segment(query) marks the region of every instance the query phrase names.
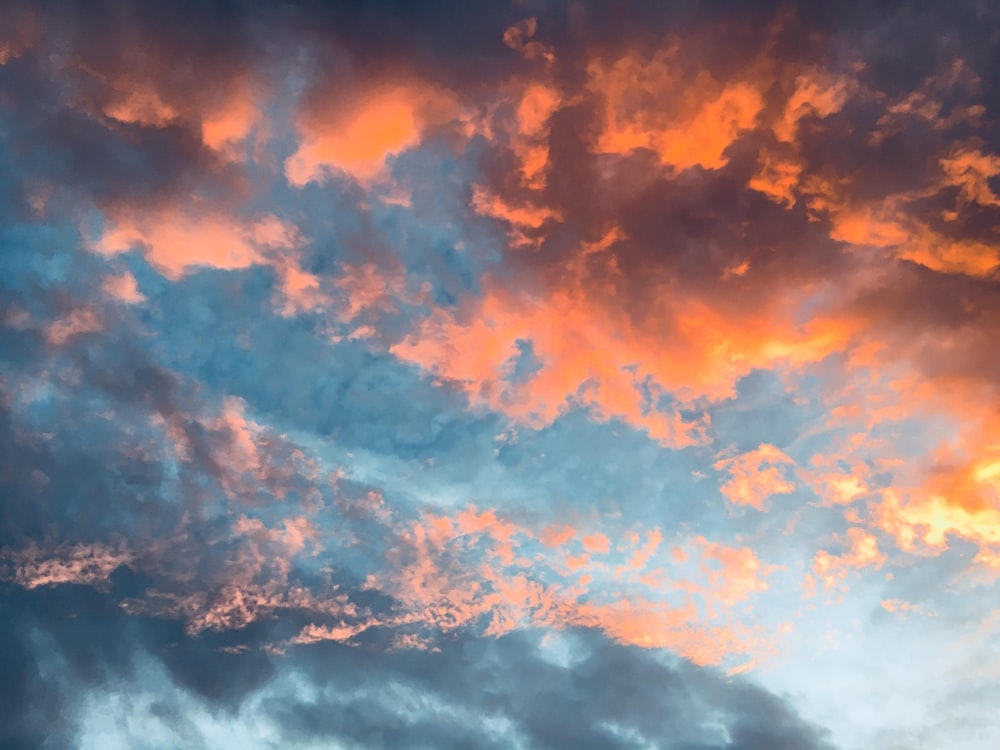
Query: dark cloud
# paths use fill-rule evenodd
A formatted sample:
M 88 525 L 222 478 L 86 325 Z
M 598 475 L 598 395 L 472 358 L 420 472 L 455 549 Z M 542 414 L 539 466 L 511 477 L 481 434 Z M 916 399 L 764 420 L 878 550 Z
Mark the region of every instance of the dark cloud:
M 210 716 L 220 710 L 235 716 L 257 695 L 265 698 L 262 718 L 279 728 L 284 746 L 327 741 L 354 741 L 370 747 L 507 747 L 516 740 L 531 748 L 639 747 L 648 742 L 664 748 L 825 750 L 830 747 L 819 730 L 803 722 L 785 702 L 741 679 L 733 680 L 642 650 L 614 645 L 595 633 L 571 630 L 565 634 L 571 662 L 564 665 L 547 657 L 537 632 L 484 640 L 465 635 L 442 642 L 440 652 L 404 651 L 385 653 L 383 643 L 371 642 L 352 648 L 331 644 L 300 645 L 283 657 L 261 654 L 258 640 L 281 628 L 277 625 L 242 633 L 241 642 L 251 648 L 225 653 L 226 643 L 218 634 L 186 635 L 176 622 L 123 615 L 111 593 L 101 594 L 85 587 L 65 585 L 28 591 L 6 588 L 3 599 L 3 722 L 0 738 L 4 747 L 53 747 L 74 743 L 86 696 L 127 690 L 141 681 L 148 660 L 162 664 L 174 686 L 143 687 L 157 691 L 159 713 L 173 714 L 178 689 L 203 705 Z M 142 712 L 129 717 L 134 727 L 143 724 Z M 118 590 L 128 585 L 116 574 Z
M 346 692 L 351 685 L 396 683 L 448 706 L 467 723 L 510 725 L 508 739 L 521 738 L 532 748 L 595 747 L 638 747 L 647 742 L 665 748 L 823 748 L 828 747 L 820 732 L 803 723 L 782 701 L 741 680 L 729 681 L 686 664 L 662 659 L 650 652 L 618 646 L 589 631 L 569 631 L 566 635 L 569 665 L 547 659 L 537 633 L 525 633 L 488 641 L 463 637 L 441 644 L 441 653 L 411 652 L 376 656 L 364 650 L 321 646 L 329 658 L 313 660 L 309 672 L 315 680 Z M 299 725 L 299 709 L 292 706 L 286 719 L 289 728 Z M 403 747 L 407 738 L 386 738 L 386 747 Z M 377 675 L 358 684 L 357 675 Z
M 89 89 L 103 90 L 103 84 L 93 84 L 79 68 L 83 61 L 55 57 L 49 45 L 27 50 L 24 55 L 0 67 L 0 115 L 11 165 L 5 184 L 21 213 L 29 215 L 28 201 L 32 195 L 46 194 L 55 197 L 49 209 L 58 207 L 64 192 L 69 192 L 77 208 L 91 202 L 106 206 L 126 201 L 159 202 L 180 193 L 199 192 L 217 199 L 241 191 L 239 171 L 219 159 L 201 145 L 200 134 L 181 121 L 155 127 L 110 121 L 100 113 Z M 63 47 L 69 41 L 56 39 L 47 44 Z

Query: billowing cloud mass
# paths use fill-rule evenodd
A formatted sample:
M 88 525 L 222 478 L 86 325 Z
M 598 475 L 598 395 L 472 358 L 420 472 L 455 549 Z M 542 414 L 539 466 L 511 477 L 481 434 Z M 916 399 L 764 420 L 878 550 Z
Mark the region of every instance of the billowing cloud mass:
M 1000 10 L 973 0 L 944 4 L 594 2 L 71 2 L 48 4 L 0 0 L 0 740 L 2 748 L 612 748 L 842 750 L 893 748 L 995 750 L 1000 642 L 1000 198 Z

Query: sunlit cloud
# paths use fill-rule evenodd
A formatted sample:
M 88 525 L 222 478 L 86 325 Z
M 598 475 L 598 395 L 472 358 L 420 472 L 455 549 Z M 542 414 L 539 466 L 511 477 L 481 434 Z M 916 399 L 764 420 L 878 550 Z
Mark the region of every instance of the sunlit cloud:
M 878 747 L 996 747 L 991 687 L 998 650 L 992 601 L 1000 584 L 1000 372 L 994 349 L 1000 330 L 1000 140 L 997 136 L 996 13 L 985 6 L 802 9 L 642 5 L 456 6 L 354 3 L 232 7 L 196 2 L 40 8 L 17 2 L 0 12 L 0 124 L 3 128 L 0 278 L 0 568 L 3 690 L 0 741 L 20 746 L 459 747 L 791 747 L 814 750 Z

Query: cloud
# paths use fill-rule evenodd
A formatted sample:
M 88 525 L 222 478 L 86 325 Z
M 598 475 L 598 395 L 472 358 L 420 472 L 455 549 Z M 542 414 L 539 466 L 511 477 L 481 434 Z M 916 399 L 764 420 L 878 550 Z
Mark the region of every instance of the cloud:
M 825 550 L 819 550 L 813 562 L 813 572 L 824 582 L 827 589 L 835 587 L 847 574 L 851 568 L 862 568 L 870 566 L 881 567 L 885 560 L 885 556 L 879 549 L 876 537 L 857 527 L 849 529 L 843 544 L 845 548 L 842 554 L 834 555 Z
M 759 510 L 764 510 L 764 500 L 773 495 L 791 493 L 795 488 L 795 484 L 786 477 L 781 467 L 793 465 L 794 461 L 773 445 L 763 443 L 756 450 L 733 457 L 722 458 L 714 464 L 717 470 L 724 470 L 731 474 L 731 478 L 721 488 L 722 493 L 733 503 L 739 505 L 748 505 Z
M 983 685 L 994 642 L 961 636 L 987 626 L 1000 562 L 1000 424 L 997 420 L 998 164 L 995 11 L 979 2 L 881 7 L 615 3 L 507 5 L 287 2 L 280 5 L 67 3 L 55 9 L 9 2 L 0 21 L 0 175 L 0 542 L 6 714 L 1 745 L 124 746 L 280 745 L 606 747 L 801 747 L 997 743 L 911 717 L 933 705 L 973 726 L 989 717 L 962 685 Z M 952 641 L 939 681 L 922 679 L 920 655 Z M 833 730 L 828 742 L 795 711 Z
M 299 148 L 285 161 L 285 173 L 291 185 L 300 186 L 323 179 L 328 172 L 344 173 L 368 185 L 385 173 L 387 159 L 420 144 L 423 130 L 437 123 L 446 122 L 458 115 L 457 106 L 448 93 L 418 81 L 384 82 L 359 83 L 357 91 L 343 90 L 322 93 L 323 99 L 313 104 L 302 114 L 299 126 L 301 137 Z
M 137 282 L 134 276 L 127 271 L 119 275 L 107 276 L 102 287 L 105 293 L 110 297 L 126 304 L 138 304 L 143 302 L 147 299 L 139 290 Z
M 637 738 L 679 748 L 692 745 L 724 748 L 735 740 L 745 745 L 829 748 L 820 731 L 801 720 L 779 699 L 737 678 L 736 683 L 672 660 L 665 663 L 610 643 L 586 630 L 568 631 L 560 643 L 548 642 L 535 632 L 486 641 L 463 638 L 434 653 L 352 648 L 326 642 L 298 645 L 284 658 L 220 647 L 221 641 L 180 633 L 163 622 L 127 619 L 102 597 L 64 586 L 28 600 L 22 595 L 5 602 L 7 634 L 24 646 L 14 672 L 34 694 L 36 711 L 11 712 L 3 728 L 5 741 L 34 742 L 44 737 L 116 744 L 145 740 L 164 746 L 179 741 L 197 745 L 236 738 L 243 722 L 259 729 L 241 740 L 249 747 L 269 747 L 276 736 L 289 747 L 307 747 L 310 743 L 378 741 L 387 747 L 402 747 L 421 738 L 434 737 L 440 746 L 500 746 L 514 737 L 532 747 L 554 747 L 570 741 L 577 746 L 627 746 Z M 22 628 L 30 622 L 50 645 L 47 654 L 21 640 Z M 87 601 L 88 613 L 71 624 L 55 615 L 59 607 Z M 116 634 L 96 650 L 77 637 L 99 630 Z M 45 677 L 46 667 L 58 660 L 63 664 L 58 688 Z M 635 685 L 669 685 L 669 690 L 635 691 Z M 235 683 L 220 679 L 222 673 L 241 678 Z M 569 654 L 570 662 L 560 661 L 559 651 Z M 48 712 L 59 719 L 44 725 Z M 121 718 L 109 724 L 98 716 Z
M 96 314 L 92 311 L 84 308 L 80 308 L 57 320 L 48 325 L 45 332 L 46 338 L 51 345 L 62 345 L 72 338 L 82 334 L 93 333 L 101 330 L 101 324 Z
M 6 562 L 13 565 L 13 581 L 28 589 L 67 583 L 104 587 L 114 570 L 133 561 L 133 556 L 123 549 L 115 549 L 100 545 L 75 545 L 46 558 L 38 548 L 29 548 L 12 554 Z
M 627 154 L 640 147 L 654 152 L 662 164 L 681 170 L 698 165 L 707 169 L 717 169 L 728 163 L 724 153 L 743 133 L 753 129 L 764 104 L 761 94 L 752 82 L 736 81 L 722 84 L 705 71 L 692 80 L 679 80 L 672 71 L 673 63 L 679 53 L 676 49 L 661 52 L 650 61 L 632 54 L 606 65 L 596 60 L 588 68 L 589 86 L 604 102 L 603 127 L 595 147 L 599 153 Z M 649 100 L 660 102 L 662 109 L 643 106 Z

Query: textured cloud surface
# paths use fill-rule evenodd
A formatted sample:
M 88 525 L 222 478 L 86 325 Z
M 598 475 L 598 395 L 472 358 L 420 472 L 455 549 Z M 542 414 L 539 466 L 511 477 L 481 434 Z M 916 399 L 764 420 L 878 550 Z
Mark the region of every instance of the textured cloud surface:
M 998 13 L 987 3 L 816 4 L 640 2 L 68 2 L 49 6 L 0 0 L 0 744 L 3 748 L 610 748 L 830 750 L 996 748 L 1000 607 L 1000 105 Z

